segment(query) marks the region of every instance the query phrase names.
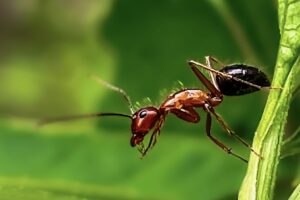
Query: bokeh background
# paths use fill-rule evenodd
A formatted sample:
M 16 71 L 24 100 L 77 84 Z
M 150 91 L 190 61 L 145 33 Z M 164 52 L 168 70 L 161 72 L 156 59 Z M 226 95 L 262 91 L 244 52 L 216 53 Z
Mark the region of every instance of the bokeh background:
M 139 153 L 129 145 L 130 134 L 130 121 L 123 118 L 104 118 L 60 123 L 41 127 L 35 126 L 39 118 L 107 111 L 129 113 L 126 103 L 120 95 L 96 83 L 90 76 L 95 75 L 124 89 L 134 102 L 138 101 L 140 106 L 152 104 L 158 106 L 171 91 L 180 87 L 179 80 L 187 87 L 203 87 L 188 67 L 186 60 L 194 59 L 204 63 L 204 56 L 211 55 L 226 63 L 242 62 L 258 66 L 271 77 L 275 63 L 279 39 L 276 1 L 191 0 L 187 1 L 179 0 L 148 1 L 128 0 L 27 0 L 23 1 L 11 0 L 2 0 L 0 4 L 0 133 L 0 197 L 4 199 L 202 199 L 210 200 L 236 199 L 247 165 L 223 152 L 205 137 L 205 113 L 199 109 L 202 120 L 200 124 L 189 124 L 170 115 L 163 129 L 158 143 L 145 159 L 139 159 Z M 217 110 L 236 133 L 251 142 L 269 91 L 260 92 L 238 97 L 226 97 Z M 275 199 L 287 199 L 300 177 L 299 156 L 291 156 L 282 160 L 279 168 Z M 226 135 L 215 122 L 212 133 L 245 157 L 249 155 L 248 149 Z M 299 125 L 298 115 L 300 111 L 298 94 L 293 103 L 287 127 L 287 135 L 291 134 Z

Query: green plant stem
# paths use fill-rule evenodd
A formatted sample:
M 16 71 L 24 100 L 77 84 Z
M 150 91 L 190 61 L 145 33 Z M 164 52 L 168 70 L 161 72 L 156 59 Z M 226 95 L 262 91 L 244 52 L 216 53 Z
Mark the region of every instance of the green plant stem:
M 300 59 L 299 55 L 300 43 L 300 1 L 290 0 L 278 0 L 279 14 L 279 23 L 281 38 L 272 86 L 275 87 L 282 87 L 282 89 L 271 89 L 262 118 L 255 134 L 253 144 L 253 148 L 263 156 L 263 159 L 260 159 L 256 156 L 252 154 L 250 158 L 246 176 L 245 177 L 239 193 L 239 199 L 255 199 L 268 200 L 273 198 L 273 194 L 276 177 L 277 168 L 279 161 L 282 141 L 285 130 L 284 130 L 287 119 L 289 106 L 291 102 L 293 93 L 297 87 L 297 76 L 299 76 L 300 66 Z

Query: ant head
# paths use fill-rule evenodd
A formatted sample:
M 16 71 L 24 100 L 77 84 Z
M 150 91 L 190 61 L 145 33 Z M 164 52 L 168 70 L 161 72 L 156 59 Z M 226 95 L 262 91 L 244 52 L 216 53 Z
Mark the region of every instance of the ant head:
M 160 114 L 158 109 L 154 107 L 147 107 L 143 108 L 134 113 L 132 117 L 132 122 L 131 126 L 132 136 L 130 142 L 132 147 L 133 147 L 140 144 L 143 140 L 145 135 L 153 128 L 159 118 Z

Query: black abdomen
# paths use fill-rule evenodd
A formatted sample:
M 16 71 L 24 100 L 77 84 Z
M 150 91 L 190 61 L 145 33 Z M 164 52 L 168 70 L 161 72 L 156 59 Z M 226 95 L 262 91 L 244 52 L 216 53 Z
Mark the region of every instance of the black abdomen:
M 265 73 L 254 67 L 245 65 L 243 64 L 233 64 L 224 67 L 219 71 L 228 74 L 235 77 L 251 83 L 262 87 L 266 87 L 270 86 L 270 82 L 267 77 Z M 224 95 L 233 96 L 242 95 L 254 92 L 259 90 L 258 88 L 248 85 L 247 84 L 223 77 L 219 75 L 216 75 L 216 79 L 218 86 L 220 90 Z

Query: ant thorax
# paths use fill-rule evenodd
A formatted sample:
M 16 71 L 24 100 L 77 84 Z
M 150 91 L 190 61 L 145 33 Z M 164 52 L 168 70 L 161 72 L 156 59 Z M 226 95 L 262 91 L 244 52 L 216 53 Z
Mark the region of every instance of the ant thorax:
M 170 95 L 161 105 L 160 108 L 166 110 L 164 111 L 168 111 L 174 109 L 180 109 L 183 107 L 202 107 L 203 105 L 207 100 L 211 98 L 209 93 L 203 91 L 198 89 L 184 89 Z

